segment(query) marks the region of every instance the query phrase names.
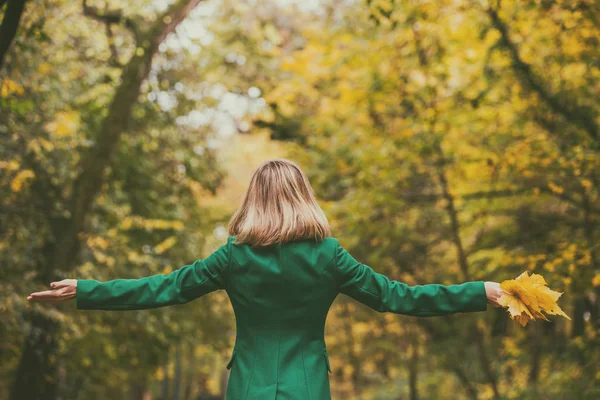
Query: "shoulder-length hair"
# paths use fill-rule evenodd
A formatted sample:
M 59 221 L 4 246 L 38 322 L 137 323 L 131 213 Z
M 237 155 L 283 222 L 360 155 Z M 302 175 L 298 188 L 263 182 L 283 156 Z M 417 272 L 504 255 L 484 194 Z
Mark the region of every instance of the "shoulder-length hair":
M 253 176 L 240 206 L 231 219 L 229 225 L 229 234 L 236 237 L 236 243 L 245 243 L 254 246 L 266 246 L 274 244 L 307 239 L 322 240 L 331 234 L 329 223 L 324 213 L 318 204 L 312 188 L 304 172 L 293 162 L 283 159 L 276 159 L 264 163 L 258 167 Z

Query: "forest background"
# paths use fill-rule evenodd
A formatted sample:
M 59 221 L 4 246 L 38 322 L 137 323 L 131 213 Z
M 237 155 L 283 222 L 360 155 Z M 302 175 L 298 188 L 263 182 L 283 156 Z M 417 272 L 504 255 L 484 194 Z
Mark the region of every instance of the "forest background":
M 266 159 L 288 156 L 306 169 L 337 236 L 355 257 L 391 278 L 411 284 L 513 279 L 525 270 L 543 275 L 551 287 L 564 293 L 558 304 L 572 317 L 520 326 L 501 309 L 437 318 L 416 318 L 377 313 L 341 295 L 329 313 L 326 339 L 332 361 L 333 399 L 599 399 L 600 387 L 600 6 L 597 1 L 341 0 L 82 0 L 0 0 L 0 400 L 142 399 L 186 400 L 222 397 L 227 363 L 235 335 L 233 314 L 225 293 L 214 293 L 184 306 L 136 312 L 80 312 L 71 304 L 52 307 L 28 304 L 25 296 L 59 278 L 133 278 L 169 272 L 209 254 L 225 241 L 227 221 L 239 202 L 254 168 Z

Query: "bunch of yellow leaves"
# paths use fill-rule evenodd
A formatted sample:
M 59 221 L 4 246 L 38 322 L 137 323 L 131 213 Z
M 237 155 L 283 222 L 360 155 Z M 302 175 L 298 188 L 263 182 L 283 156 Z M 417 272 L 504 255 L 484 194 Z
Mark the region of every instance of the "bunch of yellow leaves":
M 542 276 L 534 273 L 530 277 L 526 271 L 515 279 L 503 281 L 500 286 L 506 293 L 502 294 L 498 301 L 501 306 L 508 308 L 511 318 L 517 320 L 523 327 L 527 324 L 529 320 L 534 320 L 540 318 L 548 321 L 547 317 L 542 313 L 553 315 L 560 315 L 570 320 L 570 319 L 557 304 L 558 298 L 563 294 L 552 290 L 546 286 L 546 282 Z

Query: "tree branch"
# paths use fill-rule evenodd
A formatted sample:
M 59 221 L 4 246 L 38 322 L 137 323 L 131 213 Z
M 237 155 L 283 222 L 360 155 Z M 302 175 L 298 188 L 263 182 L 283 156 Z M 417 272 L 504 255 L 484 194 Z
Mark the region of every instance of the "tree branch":
M 510 197 L 527 194 L 532 190 L 524 188 L 522 189 L 517 189 L 495 190 L 474 192 L 462 194 L 456 194 L 455 197 L 465 200 L 493 199 Z M 407 194 L 399 196 L 405 201 L 418 202 L 435 202 L 442 199 L 445 195 L 441 194 Z
M 151 28 L 150 32 L 155 32 L 154 38 L 156 42 L 157 47 L 166 37 L 170 33 L 177 27 L 198 4 L 205 0 L 189 0 L 185 1 L 181 0 L 180 1 L 171 5 L 154 23 Z
M 583 201 L 579 201 L 572 197 L 564 193 L 557 193 L 551 190 L 547 187 L 539 187 L 540 192 L 545 193 L 558 198 L 582 210 L 586 208 Z M 600 213 L 600 208 L 593 207 L 590 205 L 587 206 L 589 212 L 596 214 Z
M 4 16 L 0 25 L 0 69 L 1 69 L 10 46 L 12 43 L 16 35 L 24 9 L 26 0 L 8 0 Z
M 83 158 L 79 174 L 73 185 L 70 208 L 71 216 L 64 226 L 58 227 L 62 233 L 60 238 L 54 246 L 51 263 L 55 266 L 59 265 L 65 270 L 72 266 L 79 249 L 79 237 L 84 230 L 85 220 L 100 189 L 104 179 L 105 170 L 110 164 L 122 134 L 127 130 L 133 107 L 137 102 L 141 86 L 150 71 L 153 57 L 161 43 L 201 0 L 179 0 L 168 8 L 140 37 L 141 51 L 137 52 L 123 69 L 120 86 L 116 90 L 106 116 L 102 122 L 95 144 Z M 117 17 L 113 16 L 108 19 Z
M 118 9 L 108 10 L 101 10 L 96 7 L 90 6 L 87 4 L 87 0 L 83 0 L 82 7 L 83 5 L 83 14 L 90 18 L 106 24 L 108 26 L 115 24 L 122 24 L 132 31 L 137 41 L 139 39 L 140 33 L 136 23 L 133 19 L 123 15 L 123 11 Z
M 111 53 L 111 57 L 110 64 L 114 65 L 115 66 L 120 67 L 124 66 L 119 62 L 119 55 L 113 39 L 114 35 L 111 28 L 111 24 L 106 24 L 105 29 L 109 48 Z
M 97 8 L 87 4 L 87 0 L 83 0 L 83 9 L 84 15 L 102 22 L 110 24 L 118 24 L 125 20 L 125 18 L 123 15 L 122 10 L 105 10 L 101 11 Z
M 471 280 L 470 269 L 471 264 L 468 259 L 468 253 L 464 245 L 462 238 L 462 226 L 459 217 L 459 212 L 455 203 L 455 197 L 451 192 L 450 185 L 448 181 L 446 169 L 444 167 L 446 164 L 446 157 L 442 148 L 440 141 L 436 139 L 433 144 L 435 152 L 437 153 L 439 161 L 438 166 L 438 177 L 443 195 L 446 201 L 446 209 L 450 224 L 452 240 L 455 248 L 458 262 L 464 280 Z M 479 351 L 479 358 L 482 369 L 487 380 L 491 387 L 494 394 L 494 399 L 498 399 L 501 397 L 498 385 L 498 379 L 491 367 L 490 358 L 486 350 L 484 332 L 476 327 L 475 332 L 474 339 Z
M 490 66 L 490 61 L 494 51 L 500 47 L 500 42 L 498 41 L 492 46 L 488 49 L 483 66 L 483 70 L 482 73 L 487 85 L 475 98 L 470 100 L 471 104 L 473 108 L 478 108 L 481 103 L 491 90 L 494 84 L 496 76 L 495 72 Z
M 564 95 L 558 96 L 550 92 L 544 84 L 542 80 L 533 70 L 530 64 L 523 61 L 515 44 L 511 39 L 507 26 L 501 19 L 495 9 L 489 8 L 487 12 L 495 29 L 500 33 L 502 45 L 507 49 L 512 60 L 513 66 L 517 76 L 522 85 L 528 87 L 538 94 L 543 101 L 547 104 L 552 111 L 561 116 L 573 124 L 584 130 L 597 146 L 600 142 L 600 128 L 596 122 L 594 112 L 588 108 L 582 106 L 578 106 L 574 100 L 566 98 Z

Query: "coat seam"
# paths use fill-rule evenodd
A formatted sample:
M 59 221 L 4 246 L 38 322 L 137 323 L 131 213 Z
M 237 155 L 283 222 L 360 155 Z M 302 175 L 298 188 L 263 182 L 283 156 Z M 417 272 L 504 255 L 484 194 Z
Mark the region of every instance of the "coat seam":
M 375 298 L 375 300 L 379 302 L 378 308 L 379 310 L 384 311 L 383 305 L 383 301 L 380 296 L 365 289 L 354 282 L 351 282 L 352 286 L 353 285 L 363 292 L 366 293 Z M 341 274 L 343 274 L 343 271 L 339 268 L 338 263 L 338 259 L 339 241 L 335 238 L 336 244 L 336 249 L 334 257 L 335 261 L 335 269 Z M 364 266 L 364 264 L 360 263 L 359 262 L 359 266 Z M 342 285 L 343 284 L 340 284 L 338 290 L 338 292 Z
M 379 300 L 381 300 L 379 296 L 376 294 L 372 292 L 367 289 L 366 289 L 354 282 L 352 282 L 352 285 L 356 286 L 358 289 L 374 297 Z
M 306 372 L 306 368 L 304 356 L 304 350 L 305 349 L 301 348 L 302 361 L 303 365 L 303 369 L 305 380 L 305 386 L 307 391 L 308 399 L 309 400 L 311 399 L 310 392 L 308 385 L 308 380 Z
M 332 258 L 332 259 L 328 261 L 326 265 L 323 269 L 321 273 L 321 275 L 323 275 L 332 263 L 336 258 L 335 256 L 333 257 Z
M 237 261 L 237 260 L 232 257 L 232 260 L 231 261 L 238 267 L 236 268 L 241 268 L 241 266 Z
M 201 286 L 208 281 L 212 279 L 215 279 L 219 277 L 223 271 L 223 270 L 218 271 L 215 275 L 211 275 L 210 277 L 206 278 L 202 281 L 193 285 L 187 287 L 183 287 L 181 288 L 181 292 L 184 292 L 188 290 L 197 288 L 197 287 Z M 203 262 L 205 261 L 203 260 L 202 260 Z
M 250 379 L 249 379 L 247 387 L 246 392 L 243 398 L 244 400 L 247 399 L 252 381 L 254 376 L 254 372 L 256 360 L 256 353 L 255 353 L 253 358 L 252 367 L 250 374 Z
M 339 244 L 338 240 L 334 238 L 332 239 L 334 240 L 336 245 L 334 249 L 334 253 L 332 257 L 327 263 L 323 269 L 321 273 L 321 277 L 324 274 L 332 263 L 333 261 L 336 265 L 337 263 L 337 252 Z

